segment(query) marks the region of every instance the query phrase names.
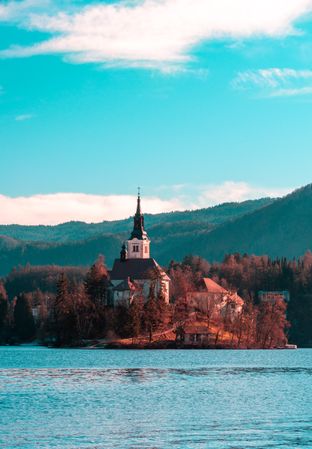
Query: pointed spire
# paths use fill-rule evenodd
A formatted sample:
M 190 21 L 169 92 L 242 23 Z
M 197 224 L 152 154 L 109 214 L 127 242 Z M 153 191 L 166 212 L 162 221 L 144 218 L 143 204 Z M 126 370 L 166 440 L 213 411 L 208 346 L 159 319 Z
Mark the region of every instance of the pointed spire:
M 140 191 L 140 187 L 138 187 L 138 193 L 137 202 L 137 206 L 136 215 L 139 216 L 142 214 L 141 211 L 141 202 Z
M 137 207 L 136 212 L 134 216 L 134 224 L 133 231 L 132 231 L 130 239 L 136 238 L 142 240 L 148 239 L 146 231 L 144 229 L 144 217 L 141 211 L 141 190 L 139 186 L 138 188 Z

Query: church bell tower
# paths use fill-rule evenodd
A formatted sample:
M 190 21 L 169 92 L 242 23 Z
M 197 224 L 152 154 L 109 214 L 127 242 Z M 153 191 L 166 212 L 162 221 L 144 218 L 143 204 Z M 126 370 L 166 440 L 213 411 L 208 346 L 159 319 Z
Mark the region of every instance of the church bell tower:
M 127 259 L 146 259 L 150 258 L 150 241 L 146 232 L 144 228 L 144 217 L 141 211 L 141 204 L 140 187 L 138 190 L 137 204 L 137 208 L 134 217 L 134 223 L 133 230 L 130 237 L 127 242 Z

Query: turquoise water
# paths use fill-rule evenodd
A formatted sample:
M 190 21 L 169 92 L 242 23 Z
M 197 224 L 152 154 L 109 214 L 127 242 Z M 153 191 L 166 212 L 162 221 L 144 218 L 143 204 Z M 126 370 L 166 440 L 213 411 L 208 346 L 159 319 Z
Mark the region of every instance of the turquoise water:
M 0 449 L 56 448 L 121 449 L 195 449 L 295 448 L 312 448 L 312 350 L 282 351 L 172 351 L 58 350 L 36 347 L 1 347 L 0 352 Z

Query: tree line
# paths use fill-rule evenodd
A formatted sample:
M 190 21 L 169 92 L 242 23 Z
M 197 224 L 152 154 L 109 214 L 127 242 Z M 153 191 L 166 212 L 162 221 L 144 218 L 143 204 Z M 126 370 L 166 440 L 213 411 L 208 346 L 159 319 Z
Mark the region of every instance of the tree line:
M 130 305 L 125 301 L 120 301 L 113 308 L 110 296 L 109 276 L 103 257 L 99 258 L 83 276 L 83 271 L 71 268 L 67 270 L 51 266 L 51 276 L 46 277 L 45 287 L 40 276 L 40 267 L 30 267 L 20 268 L 20 277 L 18 269 L 8 276 L 8 289 L 16 293 L 21 277 L 21 284 L 25 289 L 10 300 L 5 287 L 5 283 L 0 283 L 0 343 L 11 343 L 32 341 L 36 338 L 42 342 L 50 343 L 56 346 L 81 344 L 83 340 L 110 337 L 123 338 L 130 337 L 134 338 L 145 332 L 151 341 L 154 333 L 168 322 L 168 315 L 170 306 L 166 305 L 162 292 L 155 296 L 155 284 L 157 280 L 157 274 L 151 273 L 151 284 L 148 300 L 144 301 L 143 295 L 138 292 Z M 34 279 L 40 283 L 44 291 L 37 287 L 34 291 L 28 291 L 35 284 Z M 47 274 L 48 270 L 46 266 L 42 273 Z M 27 286 L 27 278 L 32 280 Z M 51 277 L 55 283 L 51 283 Z
M 197 288 L 202 277 L 206 276 L 211 278 L 226 289 L 238 292 L 245 302 L 245 306 L 256 309 L 265 306 L 260 304 L 259 297 L 259 291 L 289 291 L 290 300 L 285 311 L 287 319 L 289 323 L 287 333 L 289 341 L 303 347 L 312 347 L 312 253 L 308 250 L 303 256 L 297 259 L 289 260 L 285 258 L 277 258 L 273 259 L 267 256 L 260 256 L 235 254 L 227 255 L 221 263 L 210 263 L 202 258 L 194 256 L 187 256 L 181 263 L 171 262 L 168 272 L 172 280 L 172 293 L 173 299 L 185 296 L 185 291 Z M 269 314 L 261 312 L 264 317 Z
M 312 346 L 311 328 L 312 306 L 312 254 L 308 251 L 302 258 L 290 261 L 283 259 L 271 259 L 266 256 L 252 256 L 235 254 L 226 256 L 222 263 L 210 263 L 204 259 L 194 256 L 186 256 L 182 262 L 171 262 L 167 271 L 171 279 L 171 305 L 166 305 L 161 293 L 155 296 L 155 289 L 151 288 L 147 300 L 138 293 L 130 305 L 120 302 L 113 308 L 109 296 L 109 274 L 102 257 L 88 270 L 75 267 L 64 268 L 56 267 L 34 267 L 28 266 L 14 270 L 0 285 L 0 342 L 4 343 L 30 341 L 35 338 L 58 345 L 76 345 L 87 339 L 112 338 L 136 338 L 143 334 L 151 341 L 155 334 L 171 327 L 177 328 L 191 318 L 186 301 L 187 293 L 201 288 L 200 284 L 202 277 L 210 277 L 229 291 L 237 291 L 244 300 L 244 305 L 240 313 L 232 320 L 226 313 L 218 320 L 211 321 L 211 313 L 202 314 L 198 318 L 214 328 L 214 345 L 218 345 L 224 336 L 229 335 L 229 344 L 233 347 L 273 347 L 285 342 L 288 334 L 289 341 L 302 346 Z M 259 290 L 288 290 L 290 294 L 288 309 L 285 302 L 261 303 L 258 294 Z

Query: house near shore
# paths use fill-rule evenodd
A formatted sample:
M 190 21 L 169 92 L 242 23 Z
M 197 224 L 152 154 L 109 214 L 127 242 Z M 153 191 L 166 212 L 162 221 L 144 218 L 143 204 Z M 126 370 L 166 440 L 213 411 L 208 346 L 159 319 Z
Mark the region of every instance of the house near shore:
M 244 302 L 242 298 L 235 292 L 230 291 L 224 288 L 211 279 L 209 278 L 202 278 L 200 285 L 198 290 L 187 293 L 187 305 L 189 309 L 195 311 L 208 315 L 212 318 L 227 315 L 228 319 L 233 319 L 237 314 L 241 312 Z
M 209 327 L 205 322 L 196 321 L 187 323 L 183 326 L 179 327 L 176 331 L 176 341 L 178 344 L 197 347 L 198 346 L 206 346 L 210 344 L 214 338 L 214 334 L 211 331 Z
M 144 216 L 141 210 L 141 200 L 139 192 L 137 200 L 137 208 L 134 217 L 133 229 L 129 238 L 122 246 L 119 259 L 115 259 L 112 270 L 110 272 L 111 294 L 113 305 L 121 301 L 131 303 L 136 296 L 141 296 L 146 302 L 152 290 L 156 299 L 161 294 L 167 304 L 169 301 L 170 278 L 150 254 L 150 240 L 144 226 Z

